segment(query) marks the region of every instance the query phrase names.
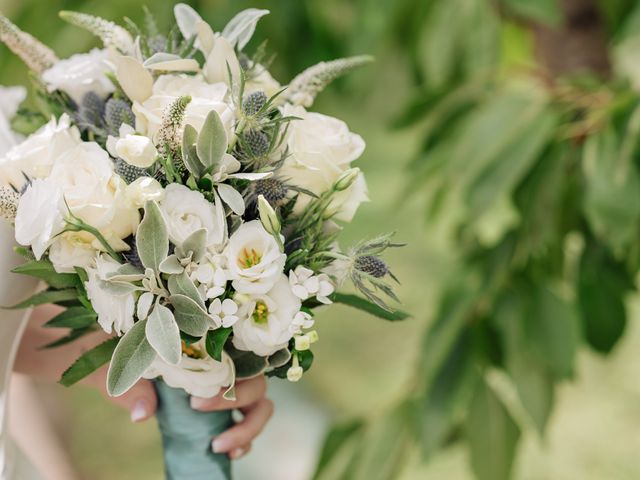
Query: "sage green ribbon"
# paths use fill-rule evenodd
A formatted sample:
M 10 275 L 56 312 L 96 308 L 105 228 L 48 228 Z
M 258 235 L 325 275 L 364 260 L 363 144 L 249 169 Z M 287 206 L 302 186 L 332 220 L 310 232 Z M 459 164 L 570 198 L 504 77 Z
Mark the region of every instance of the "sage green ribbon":
M 231 480 L 231 463 L 229 457 L 225 454 L 216 454 L 212 452 L 211 445 L 212 439 L 229 428 L 233 423 L 231 411 L 209 412 L 201 412 L 193 410 L 190 406 L 190 397 L 186 392 L 180 389 L 174 389 L 159 380 L 154 383 L 158 395 L 159 405 L 156 415 L 163 442 L 166 480 Z

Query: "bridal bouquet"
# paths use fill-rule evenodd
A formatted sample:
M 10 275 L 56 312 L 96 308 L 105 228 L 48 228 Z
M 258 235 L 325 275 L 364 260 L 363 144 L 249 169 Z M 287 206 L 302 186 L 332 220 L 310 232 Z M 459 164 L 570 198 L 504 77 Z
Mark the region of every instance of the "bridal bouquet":
M 188 408 L 188 395 L 233 397 L 236 380 L 263 374 L 298 381 L 312 363 L 311 345 L 319 339 L 313 328 L 315 308 L 339 301 L 391 320 L 405 318 L 388 307 L 384 296 L 396 299 L 388 279 L 396 280 L 380 254 L 394 245 L 389 234 L 363 242 L 346 252 L 339 248 L 340 222 L 351 221 L 360 203 L 368 199 L 364 176 L 352 163 L 364 152 L 365 142 L 340 120 L 308 111 L 318 93 L 335 78 L 369 61 L 365 56 L 316 64 L 283 87 L 270 75 L 264 45 L 249 55 L 244 50 L 265 10 L 247 9 L 233 18 L 220 34 L 213 31 L 190 6 L 175 6 L 176 28 L 164 36 L 148 13 L 143 29 L 129 21 L 125 27 L 84 13 L 62 12 L 60 17 L 99 36 L 105 47 L 61 60 L 48 48 L 0 15 L 0 38 L 32 70 L 39 112 L 21 109 L 13 120 L 13 128 L 28 137 L 0 158 L 0 213 L 15 224 L 15 236 L 26 262 L 14 271 L 44 280 L 48 288 L 13 308 L 53 303 L 67 308 L 46 326 L 72 329 L 53 346 L 64 344 L 100 327 L 114 337 L 84 354 L 63 376 L 62 383 L 69 386 L 109 362 L 108 392 L 120 396 L 142 378 L 157 379 L 168 478 L 228 478 L 229 460 L 208 451 L 209 439 L 230 425 L 230 413 L 199 413 Z M 348 276 L 362 295 L 336 294 L 336 290 Z

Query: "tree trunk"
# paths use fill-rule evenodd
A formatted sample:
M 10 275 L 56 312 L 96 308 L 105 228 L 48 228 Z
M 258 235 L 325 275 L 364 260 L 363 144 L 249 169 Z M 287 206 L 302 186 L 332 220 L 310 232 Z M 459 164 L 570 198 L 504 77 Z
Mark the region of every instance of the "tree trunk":
M 564 21 L 562 25 L 555 27 L 538 24 L 533 27 L 535 38 L 536 56 L 552 77 L 556 77 L 564 75 L 590 72 L 605 78 L 609 76 L 611 71 L 607 47 L 607 38 L 600 11 L 595 0 L 558 0 L 564 14 Z

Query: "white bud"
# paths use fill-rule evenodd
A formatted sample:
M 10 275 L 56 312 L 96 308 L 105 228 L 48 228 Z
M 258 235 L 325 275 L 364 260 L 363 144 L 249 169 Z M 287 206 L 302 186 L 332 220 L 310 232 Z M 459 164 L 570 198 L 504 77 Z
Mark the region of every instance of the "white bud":
M 346 190 L 351 187 L 358 177 L 360 173 L 360 168 L 350 168 L 343 173 L 334 184 L 334 190 L 339 192 Z
M 291 382 L 297 382 L 302 378 L 304 371 L 303 373 L 303 368 L 299 366 L 293 366 L 288 369 L 287 374 L 287 379 Z
M 318 340 L 319 342 L 319 335 L 317 331 L 314 330 L 309 332 L 305 335 L 309 338 L 309 342 L 312 344 L 317 342 Z
M 280 222 L 276 213 L 269 203 L 262 194 L 258 198 L 258 208 L 260 216 L 260 219 L 266 231 L 272 235 L 277 236 L 280 234 L 281 226 Z
M 295 349 L 298 351 L 305 351 L 309 349 L 311 343 L 310 339 L 308 335 L 301 335 L 295 337 Z

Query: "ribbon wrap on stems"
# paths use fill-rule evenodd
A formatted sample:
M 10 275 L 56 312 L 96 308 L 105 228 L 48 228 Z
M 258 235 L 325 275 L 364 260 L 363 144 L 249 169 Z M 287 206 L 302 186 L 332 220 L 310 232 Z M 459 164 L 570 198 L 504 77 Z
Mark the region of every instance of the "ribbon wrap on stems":
M 231 411 L 202 412 L 193 410 L 190 406 L 190 396 L 183 390 L 170 387 L 160 379 L 154 382 L 159 402 L 158 410 L 156 414 L 163 444 L 166 480 L 231 480 L 231 462 L 227 454 L 216 454 L 212 452 L 211 443 L 212 439 L 228 429 L 233 423 Z

